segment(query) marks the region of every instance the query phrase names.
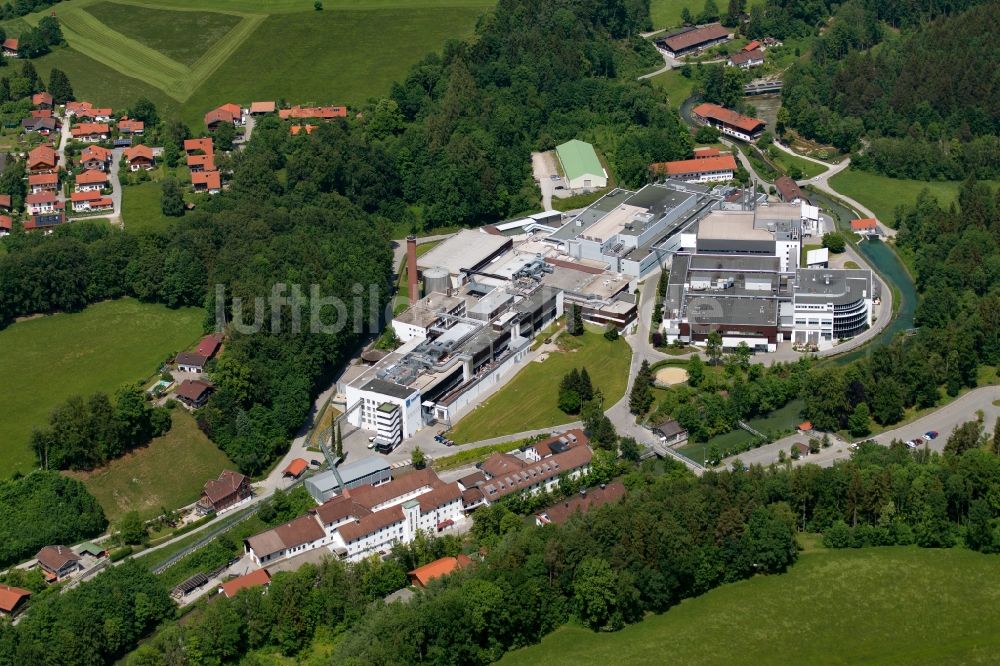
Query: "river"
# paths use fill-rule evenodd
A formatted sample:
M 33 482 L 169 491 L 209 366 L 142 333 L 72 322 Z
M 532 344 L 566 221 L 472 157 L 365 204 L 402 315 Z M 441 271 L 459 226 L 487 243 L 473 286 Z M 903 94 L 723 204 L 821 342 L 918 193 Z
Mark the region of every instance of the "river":
M 856 244 L 856 249 L 861 253 L 893 291 L 894 307 L 895 312 L 892 320 L 884 330 L 866 344 L 854 351 L 831 357 L 831 361 L 839 365 L 844 365 L 869 355 L 873 348 L 890 343 L 895 335 L 914 328 L 914 318 L 917 296 L 914 283 L 909 273 L 895 251 L 888 245 L 879 240 L 865 240 Z M 854 216 L 850 210 L 823 194 L 813 190 L 808 195 L 813 202 L 828 210 L 832 214 L 839 231 L 847 235 L 851 234 L 850 221 Z

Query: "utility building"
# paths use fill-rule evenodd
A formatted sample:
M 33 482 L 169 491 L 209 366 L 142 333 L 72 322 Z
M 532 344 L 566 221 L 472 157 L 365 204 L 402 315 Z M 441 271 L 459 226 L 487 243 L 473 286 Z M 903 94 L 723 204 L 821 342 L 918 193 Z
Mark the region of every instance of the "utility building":
M 583 190 L 600 189 L 607 186 L 607 174 L 600 162 L 592 145 L 575 139 L 557 146 L 556 151 L 560 164 L 568 184 L 570 190 Z

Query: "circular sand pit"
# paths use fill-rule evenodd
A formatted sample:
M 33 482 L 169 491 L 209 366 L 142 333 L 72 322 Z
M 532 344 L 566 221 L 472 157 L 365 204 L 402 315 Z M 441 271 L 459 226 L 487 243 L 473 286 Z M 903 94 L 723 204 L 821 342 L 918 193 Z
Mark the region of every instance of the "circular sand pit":
M 655 380 L 657 384 L 668 386 L 679 384 L 686 382 L 688 378 L 688 374 L 686 369 L 679 367 L 667 366 L 656 371 Z

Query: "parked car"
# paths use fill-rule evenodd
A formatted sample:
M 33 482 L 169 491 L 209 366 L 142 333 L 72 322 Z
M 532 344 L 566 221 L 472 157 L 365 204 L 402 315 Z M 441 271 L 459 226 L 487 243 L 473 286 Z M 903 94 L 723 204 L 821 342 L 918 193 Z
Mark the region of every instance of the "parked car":
M 550 176 L 551 180 L 556 181 L 560 180 L 561 178 L 560 176 L 556 174 L 553 174 Z
M 940 434 L 936 431 L 930 430 L 932 431 L 929 431 L 924 434 L 924 438 L 928 440 L 928 441 L 936 439 L 939 435 Z
M 372 449 L 376 446 L 374 438 L 371 438 L 368 443 L 367 446 L 368 449 Z
M 321 466 L 321 462 L 320 461 L 316 459 L 312 459 L 310 462 L 311 465 L 317 467 Z

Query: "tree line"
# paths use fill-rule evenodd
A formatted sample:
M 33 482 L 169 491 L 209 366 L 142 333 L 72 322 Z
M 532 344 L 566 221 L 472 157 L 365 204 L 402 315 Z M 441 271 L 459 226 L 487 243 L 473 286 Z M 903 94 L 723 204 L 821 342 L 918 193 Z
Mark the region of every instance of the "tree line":
M 101 534 L 107 526 L 108 522 L 100 505 L 80 481 L 47 471 L 36 471 L 26 475 L 16 475 L 10 479 L 0 481 L 0 506 L 4 507 L 0 515 L 0 568 L 33 556 L 43 546 L 55 544 L 71 545 Z
M 107 394 L 98 392 L 86 399 L 81 396 L 74 396 L 55 408 L 50 415 L 48 428 L 35 428 L 31 437 L 31 446 L 42 469 L 58 469 L 88 470 L 101 466 L 135 448 L 148 444 L 152 438 L 163 435 L 170 429 L 171 419 L 167 407 L 150 407 L 140 386 L 129 385 L 118 390 L 113 404 Z
M 944 7 L 914 5 L 909 19 L 898 16 L 901 3 L 853 2 L 842 4 L 824 34 L 814 40 L 813 57 L 795 64 L 786 75 L 782 95 L 786 124 L 805 136 L 847 151 L 859 149 L 862 136 L 870 140 L 857 156 L 857 165 L 889 176 L 924 179 L 992 178 L 1000 173 L 1000 145 L 996 137 L 1000 129 L 1000 91 L 990 77 L 1000 64 L 1000 50 L 996 45 L 1000 30 L 1000 9 L 995 3 L 967 2 L 949 3 Z M 895 23 L 904 26 L 898 37 L 890 27 Z M 935 18 L 928 24 L 920 20 L 924 18 Z

